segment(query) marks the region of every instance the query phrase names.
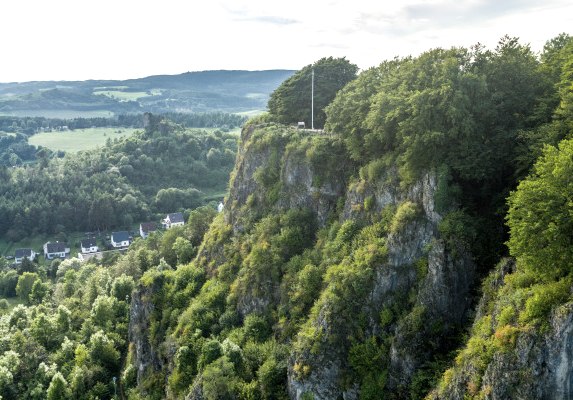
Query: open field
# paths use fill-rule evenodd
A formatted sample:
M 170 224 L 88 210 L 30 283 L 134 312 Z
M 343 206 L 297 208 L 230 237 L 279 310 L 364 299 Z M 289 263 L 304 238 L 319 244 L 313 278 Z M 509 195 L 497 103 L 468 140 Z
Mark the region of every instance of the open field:
M 52 150 L 62 150 L 68 152 L 75 152 L 92 149 L 104 145 L 107 139 L 112 139 L 120 138 L 132 135 L 137 130 L 132 128 L 119 128 L 93 128 L 81 129 L 59 132 L 45 132 L 33 135 L 28 140 L 31 145 L 47 147 Z
M 0 116 L 25 117 L 38 117 L 62 119 L 85 118 L 94 118 L 101 117 L 105 118 L 114 116 L 113 112 L 105 110 L 66 110 L 30 109 L 32 110 L 12 110 L 8 112 L 0 111 Z
M 265 112 L 265 110 L 251 110 L 249 111 L 238 112 L 235 114 L 248 117 L 253 117 L 261 114 Z
M 131 91 L 113 90 L 94 90 L 93 94 L 106 96 L 121 101 L 135 101 L 141 98 L 156 95 L 161 95 L 161 90 L 155 89 L 148 91 Z

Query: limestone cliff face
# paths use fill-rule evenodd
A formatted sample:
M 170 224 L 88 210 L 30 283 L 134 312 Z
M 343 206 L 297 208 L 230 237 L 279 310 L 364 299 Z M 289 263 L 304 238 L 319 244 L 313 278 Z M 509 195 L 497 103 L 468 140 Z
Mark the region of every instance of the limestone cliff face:
M 389 234 L 386 239 L 388 254 L 387 260 L 376 267 L 373 284 L 369 293 L 363 300 L 363 312 L 370 316 L 369 335 L 379 335 L 381 328 L 375 321 L 381 310 L 398 302 L 405 302 L 404 297 L 416 296 L 410 313 L 392 324 L 387 330 L 392 339 L 389 355 L 387 389 L 389 393 L 399 393 L 402 387 L 408 384 L 422 360 L 431 359 L 431 349 L 426 350 L 428 341 L 440 342 L 439 332 L 429 332 L 428 326 L 413 327 L 408 322 L 411 315 L 422 312 L 424 325 L 441 324 L 445 326 L 461 326 L 470 305 L 470 292 L 474 279 L 474 264 L 466 251 L 457 251 L 455 257 L 438 235 L 438 227 L 441 217 L 435 210 L 434 199 L 436 188 L 436 176 L 430 172 L 406 189 L 401 189 L 391 182 L 391 176 L 385 176 L 373 184 L 359 184 L 349 189 L 345 195 L 345 205 L 341 220 L 361 218 L 366 198 L 374 202 L 377 211 L 408 202 L 415 204 L 420 210 L 419 215 L 400 229 Z M 292 399 L 300 399 L 307 394 L 312 394 L 315 399 L 330 399 L 335 398 L 358 399 L 358 382 L 352 382 L 344 387 L 339 383 L 345 379 L 345 372 L 348 368 L 347 349 L 342 348 L 334 349 L 325 344 L 324 351 L 317 354 L 305 351 L 294 354 L 289 370 L 289 392 Z M 332 310 L 326 305 L 319 313 L 319 318 L 312 322 L 327 337 L 338 328 L 333 322 Z M 296 364 L 309 365 L 311 372 L 305 376 L 296 373 Z M 416 263 L 427 263 L 427 268 L 422 277 Z
M 225 212 L 226 219 L 233 227 L 235 232 L 242 230 L 243 226 L 241 219 L 247 207 L 250 212 L 269 201 L 265 199 L 270 189 L 262 180 L 256 178 L 261 171 L 268 169 L 276 174 L 275 191 L 276 203 L 272 206 L 277 210 L 284 210 L 292 208 L 307 208 L 313 210 L 316 214 L 319 225 L 323 226 L 326 222 L 328 217 L 334 212 L 339 198 L 344 196 L 349 165 L 347 160 L 340 159 L 335 171 L 328 171 L 330 179 L 319 179 L 317 169 L 306 154 L 299 149 L 294 149 L 289 146 L 295 136 L 299 140 L 305 140 L 295 129 L 282 136 L 273 136 L 273 143 L 261 144 L 265 140 L 259 135 L 264 135 L 265 128 L 250 126 L 243 131 L 234 172 L 231 179 L 229 195 L 226 201 Z M 253 134 L 258 134 L 260 137 L 252 138 Z M 331 158 L 337 156 L 330 153 Z
M 380 374 L 373 379 L 384 379 L 384 396 L 408 398 L 408 386 L 427 361 L 436 358 L 448 337 L 465 322 L 470 305 L 470 292 L 475 280 L 475 268 L 469 253 L 454 240 L 445 241 L 440 235 L 438 227 L 443 217 L 436 211 L 434 199 L 438 182 L 435 173 L 429 171 L 410 185 L 402 188 L 397 182 L 397 172 L 390 169 L 373 181 L 356 180 L 350 185 L 350 177 L 357 175 L 351 161 L 339 154 L 342 146 L 335 137 L 321 136 L 308 137 L 294 129 L 250 126 L 244 129 L 223 215 L 215 221 L 217 228 L 207 233 L 195 263 L 216 278 L 220 268 L 233 272 L 226 308 L 241 319 L 251 314 L 276 316 L 278 305 L 288 289 L 281 281 L 284 268 L 280 267 L 274 277 L 258 274 L 255 289 L 249 280 L 248 263 L 249 244 L 243 243 L 259 221 L 270 215 L 283 213 L 291 209 L 310 210 L 317 227 L 326 229 L 349 222 L 356 222 L 357 229 L 365 229 L 384 213 L 394 214 L 393 220 L 374 241 L 379 247 L 368 248 L 362 256 L 370 260 L 368 253 L 377 254 L 364 276 L 358 269 L 355 277 L 350 273 L 345 282 L 356 294 L 347 299 L 354 308 L 352 313 L 342 316 L 327 296 L 337 290 L 326 283 L 313 294 L 317 300 L 301 330 L 317 332 L 310 345 L 302 339 L 302 332 L 286 338 L 290 351 L 286 380 L 291 399 L 302 399 L 312 395 L 314 399 L 358 399 L 363 383 L 358 380 L 349 362 L 352 345 L 372 340 L 379 352 Z M 147 373 L 160 370 L 167 374 L 170 367 L 165 342 L 159 350 L 149 337 L 148 328 L 156 306 L 151 300 L 154 292 L 151 288 L 141 288 L 133 298 L 129 340 L 134 344 L 139 383 L 143 382 Z M 201 398 L 201 372 L 199 370 L 188 398 Z M 320 262 L 326 273 L 345 264 L 325 259 Z M 230 248 L 238 242 L 240 250 L 229 261 Z M 305 248 L 321 252 L 320 244 L 311 242 Z M 348 327 L 358 319 L 361 325 L 352 332 Z M 343 258 L 351 259 L 354 255 L 349 251 Z
M 573 399 L 573 302 L 568 302 L 556 308 L 551 314 L 545 327 L 541 329 L 531 326 L 514 330 L 510 340 L 504 340 L 503 330 L 499 330 L 491 336 L 503 343 L 496 346 L 488 345 L 486 341 L 479 339 L 480 333 L 484 340 L 492 333 L 482 326 L 479 333 L 474 331 L 469 343 L 483 343 L 478 351 L 481 355 L 471 357 L 466 354 L 467 348 L 463 350 L 454 367 L 446 372 L 439 386 L 429 395 L 428 399 L 462 400 L 468 398 L 493 399 L 545 399 L 566 400 Z M 476 314 L 476 324 L 493 325 L 500 316 L 500 312 L 505 302 L 487 297 L 496 296 L 496 292 L 503 289 L 505 276 L 515 271 L 515 264 L 513 260 L 507 260 L 491 275 L 494 277 L 486 287 Z M 486 310 L 489 302 L 490 312 Z
M 152 288 L 145 288 L 141 287 L 133 292 L 130 310 L 129 339 L 133 346 L 134 356 L 134 363 L 137 373 L 137 380 L 138 384 L 142 383 L 146 376 L 161 369 L 161 363 L 159 358 L 157 349 L 151 344 L 149 334 L 150 324 L 154 310 L 154 305 L 151 300 Z

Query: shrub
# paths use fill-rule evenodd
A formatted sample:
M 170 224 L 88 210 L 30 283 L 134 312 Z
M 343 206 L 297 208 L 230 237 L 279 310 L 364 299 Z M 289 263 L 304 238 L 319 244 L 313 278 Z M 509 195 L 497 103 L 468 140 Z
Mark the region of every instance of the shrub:
M 420 213 L 420 208 L 417 204 L 410 201 L 405 201 L 399 205 L 393 218 L 389 229 L 391 233 L 396 233 L 403 229 L 408 223 L 413 221 Z

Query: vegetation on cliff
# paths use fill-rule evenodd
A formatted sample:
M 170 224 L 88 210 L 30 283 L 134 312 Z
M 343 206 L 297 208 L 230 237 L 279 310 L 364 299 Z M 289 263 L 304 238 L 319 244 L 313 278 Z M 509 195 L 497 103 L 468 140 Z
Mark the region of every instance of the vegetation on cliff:
M 354 399 L 486 396 L 494 390 L 487 371 L 491 361 L 510 353 L 523 334 L 551 332 L 550 315 L 571 297 L 571 183 L 573 145 L 570 138 L 573 41 L 563 34 L 549 42 L 540 58 L 516 39 L 503 37 L 496 49 L 473 48 L 435 49 L 418 56 L 392 60 L 359 74 L 327 101 L 324 133 L 314 134 L 286 126 L 300 118 L 274 112 L 248 122 L 243 129 L 223 213 L 206 208 L 192 212 L 187 228 L 174 229 L 138 242 L 118 261 L 79 265 L 68 260 L 45 271 L 26 264 L 21 272 L 4 271 L 1 287 L 28 303 L 5 312 L 0 321 L 3 337 L 0 360 L 0 395 L 7 397 L 111 398 L 117 389 L 126 398 L 253 399 Z M 186 153 L 200 150 L 208 162 L 212 140 L 229 149 L 232 144 L 213 134 L 194 144 L 164 121 L 155 121 L 144 135 L 158 139 L 157 145 Z M 110 145 L 127 150 L 114 165 L 125 180 L 131 176 L 141 193 L 153 194 L 155 182 L 134 169 L 130 151 L 145 145 L 136 138 Z M 303 103 L 278 90 L 273 98 L 295 108 Z M 481 300 L 469 335 L 464 335 L 477 302 L 480 280 L 484 278 Z M 309 66 L 290 83 L 308 78 Z M 177 137 L 177 149 L 165 136 Z M 13 361 L 19 357 L 29 357 L 24 364 Z

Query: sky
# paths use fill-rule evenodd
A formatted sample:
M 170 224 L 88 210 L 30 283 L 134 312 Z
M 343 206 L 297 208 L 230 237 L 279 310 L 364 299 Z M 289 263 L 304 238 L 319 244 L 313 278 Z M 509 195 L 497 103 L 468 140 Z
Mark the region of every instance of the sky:
M 478 42 L 493 50 L 501 37 L 507 34 L 531 45 L 533 51 L 540 52 L 545 42 L 563 32 L 573 35 L 573 0 L 282 0 L 39 0 L 1 0 L 0 5 L 0 32 L 3 56 L 0 60 L 0 82 L 19 82 L 37 80 L 127 79 L 155 75 L 219 69 L 234 70 L 299 69 L 323 57 L 345 57 L 363 69 L 378 65 L 384 60 L 418 54 L 430 48 L 460 46 L 468 47 Z

